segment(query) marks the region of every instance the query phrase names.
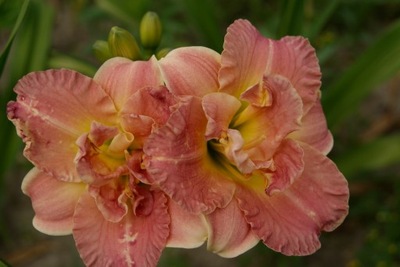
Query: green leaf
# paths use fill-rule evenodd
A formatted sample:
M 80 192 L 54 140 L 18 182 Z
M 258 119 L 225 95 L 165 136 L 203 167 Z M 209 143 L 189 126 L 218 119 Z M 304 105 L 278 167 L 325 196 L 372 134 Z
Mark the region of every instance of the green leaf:
M 91 77 L 93 77 L 96 71 L 95 67 L 81 60 L 72 57 L 67 55 L 60 54 L 56 54 L 51 57 L 48 62 L 48 67 L 57 69 L 60 68 L 66 68 L 71 69 Z
M 120 0 L 96 0 L 97 5 L 103 10 L 109 14 L 113 16 L 123 22 L 128 28 L 130 30 L 137 28 L 142 15 L 147 11 L 150 1 L 144 0 L 136 0 L 132 1 Z
M 340 123 L 350 115 L 355 112 L 361 102 L 373 89 L 393 76 L 400 70 L 400 20 L 399 20 L 384 32 L 382 36 L 359 57 L 354 64 L 347 69 L 344 74 L 340 76 L 334 84 L 324 90 L 322 96 L 323 105 L 330 128 L 334 131 L 338 129 Z
M 29 0 L 25 0 L 22 5 L 18 16 L 11 33 L 7 42 L 3 49 L 3 50 L 0 55 L 0 78 L 2 74 L 6 63 L 6 62 L 12 43 L 17 32 L 25 15 L 29 2 Z
M 298 35 L 302 33 L 302 29 L 304 14 L 304 0 L 283 0 L 281 3 L 280 21 L 277 33 L 277 37 L 280 38 L 286 35 Z
M 338 167 L 346 177 L 351 177 L 362 171 L 378 170 L 391 165 L 400 163 L 400 134 L 394 134 L 392 135 L 386 136 L 378 138 L 368 143 L 347 150 L 334 160 Z
M 50 5 L 44 1 L 38 0 L 31 0 L 29 6 L 23 6 L 23 9 L 28 8 L 22 11 L 26 14 L 24 18 L 18 18 L 19 29 L 13 38 L 12 46 L 9 51 L 9 59 L 5 67 L 7 70 L 7 75 L 4 80 L 4 86 L 0 92 L 0 110 L 6 111 L 7 102 L 15 98 L 15 95 L 12 89 L 20 78 L 29 72 L 43 69 L 46 67 L 51 38 L 53 19 L 53 11 Z M 16 156 L 22 145 L 20 138 L 16 134 L 15 128 L 5 115 L 0 117 L 0 123 L 1 127 L 0 136 L 0 146 L 4 156 L 0 162 L 0 210 L 4 204 L 2 196 L 4 195 L 4 173 L 8 170 L 15 160 Z M 4 225 L 0 220 L 0 239 L 4 240 L 10 238 L 9 232 L 4 230 Z
M 321 31 L 331 17 L 334 12 L 339 5 L 341 1 L 342 0 L 331 0 L 333 1 L 328 1 L 326 6 L 318 13 L 316 17 L 312 22 L 310 28 L 305 35 L 309 38 L 312 39 L 316 37 Z
M 0 259 L 0 267 L 9 267 L 12 265 L 7 264 L 4 260 Z
M 223 30 L 218 27 L 222 22 L 218 19 L 219 17 L 216 2 L 209 0 L 197 1 L 199 0 L 183 0 L 185 10 L 188 16 L 187 17 L 192 25 L 196 26 L 197 31 L 201 34 L 201 36 L 205 41 L 204 45 L 219 52 L 222 48 L 223 40 L 225 33 L 225 29 Z

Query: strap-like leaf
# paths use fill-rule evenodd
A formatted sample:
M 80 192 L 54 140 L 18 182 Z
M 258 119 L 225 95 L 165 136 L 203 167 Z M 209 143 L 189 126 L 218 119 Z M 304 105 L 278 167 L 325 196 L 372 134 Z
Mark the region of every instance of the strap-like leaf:
M 381 137 L 363 145 L 348 150 L 340 156 L 334 159 L 339 168 L 345 175 L 345 176 L 350 178 L 354 175 L 361 171 L 366 171 L 377 170 L 400 162 L 400 133 L 387 136 Z
M 25 15 L 29 2 L 29 0 L 25 0 L 22 5 L 18 16 L 11 33 L 7 42 L 0 55 L 0 77 L 1 77 L 11 46 L 15 36 L 18 30 Z
M 304 16 L 304 0 L 285 0 L 281 2 L 280 22 L 277 30 L 277 36 L 278 38 L 282 37 L 286 35 L 298 35 L 302 33 L 303 20 Z
M 336 82 L 324 90 L 322 99 L 328 122 L 331 129 L 335 130 L 344 119 L 356 111 L 362 99 L 366 96 L 375 88 L 380 84 L 386 81 L 394 75 L 400 70 L 400 19 L 384 32 L 384 33 L 377 41 L 362 54 L 354 64 L 350 66 L 344 74 L 338 78 Z

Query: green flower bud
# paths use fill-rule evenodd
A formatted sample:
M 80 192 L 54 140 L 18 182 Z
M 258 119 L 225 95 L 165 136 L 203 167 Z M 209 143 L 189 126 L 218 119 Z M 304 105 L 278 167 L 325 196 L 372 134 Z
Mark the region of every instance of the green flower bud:
M 170 48 L 164 48 L 160 50 L 156 53 L 156 58 L 159 59 L 160 59 L 166 56 L 171 50 Z
M 141 42 L 144 48 L 149 49 L 156 49 L 159 45 L 161 40 L 162 30 L 162 26 L 159 18 L 156 12 L 147 12 L 143 17 L 140 24 L 140 36 Z
M 93 44 L 92 48 L 95 56 L 100 62 L 104 62 L 112 57 L 112 56 L 109 49 L 108 42 L 103 40 L 98 40 Z
M 138 45 L 134 37 L 131 33 L 124 29 L 114 26 L 110 31 L 108 38 L 108 43 L 110 51 L 112 56 L 118 56 L 128 58 L 132 60 L 136 60 L 141 58 L 140 50 Z

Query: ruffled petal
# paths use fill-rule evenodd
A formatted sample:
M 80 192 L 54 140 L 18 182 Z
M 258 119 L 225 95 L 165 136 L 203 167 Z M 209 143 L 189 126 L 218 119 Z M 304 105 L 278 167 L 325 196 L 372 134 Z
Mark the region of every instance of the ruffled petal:
M 115 179 L 108 182 L 107 184 L 98 186 L 91 185 L 88 190 L 90 194 L 96 201 L 97 207 L 102 214 L 105 220 L 112 222 L 119 222 L 126 215 L 128 211 L 128 207 L 126 203 L 127 199 L 124 192 L 125 185 L 121 184 L 117 182 L 119 180 Z
M 228 94 L 224 93 L 211 93 L 204 96 L 202 100 L 202 104 L 205 115 L 207 118 L 206 136 L 207 140 L 214 138 L 218 139 L 222 137 L 222 135 L 226 135 L 229 125 L 233 117 L 238 110 L 241 106 L 241 102 L 236 98 Z
M 251 174 L 256 167 L 256 164 L 250 159 L 249 155 L 245 149 L 243 149 L 244 141 L 239 131 L 234 129 L 229 129 L 227 132 L 227 139 L 225 147 L 225 154 L 228 159 L 244 174 Z
M 79 137 L 76 143 L 78 145 L 79 149 L 75 159 L 77 171 L 81 180 L 88 184 L 102 185 L 111 179 L 117 178 L 128 173 L 128 168 L 125 161 L 125 154 L 122 150 L 115 154 L 109 150 L 110 146 L 101 147 L 95 146 L 90 138 L 89 139 L 90 134 L 84 134 L 80 137 Z M 121 142 L 128 144 L 133 141 L 132 135 L 128 133 L 128 136 L 122 137 L 126 140 Z M 97 127 L 95 123 L 93 123 L 93 127 Z M 94 129 L 91 133 L 96 132 Z
M 153 124 L 160 125 L 165 124 L 171 113 L 171 106 L 175 104 L 176 100 L 168 90 L 163 86 L 158 87 L 146 87 L 139 90 L 129 98 L 120 112 L 121 119 L 121 123 L 125 131 L 131 132 L 135 136 L 135 140 L 138 137 L 144 137 L 150 134 Z
M 252 229 L 265 244 L 272 249 L 287 255 L 308 255 L 320 248 L 319 236 L 321 231 L 331 231 L 341 224 L 348 213 L 348 207 L 349 191 L 347 182 L 332 161 L 309 146 L 304 144 L 302 148 L 304 152 L 304 170 L 301 176 L 292 183 L 290 187 L 269 196 L 265 192 L 263 186 L 255 187 L 242 186 L 238 187 L 235 195 L 238 200 L 239 205 Z
M 279 191 L 283 191 L 293 183 L 302 173 L 304 168 L 303 155 L 303 151 L 301 147 L 295 141 L 288 139 L 283 141 L 273 157 L 273 167 L 274 169 L 270 176 L 270 183 L 266 191 L 267 194 L 271 195 Z
M 171 216 L 170 235 L 167 243 L 167 247 L 188 248 L 195 248 L 200 246 L 204 243 L 207 238 L 207 228 L 205 220 L 203 214 L 196 214 L 190 213 L 185 210 L 172 200 L 168 200 L 169 205 L 168 210 Z
M 234 184 L 225 174 L 221 172 L 219 165 L 213 161 L 212 157 L 208 153 L 205 132 L 207 121 L 201 106 L 201 100 L 196 97 L 187 97 L 182 100 L 176 110 L 171 116 L 166 125 L 154 131 L 149 137 L 143 149 L 145 154 L 144 164 L 148 172 L 163 191 L 180 205 L 190 212 L 196 213 L 203 212 L 207 213 L 211 212 L 218 207 L 225 207 L 232 199 L 234 188 Z
M 154 204 L 151 213 L 147 216 L 135 216 L 131 209 L 119 223 L 108 222 L 99 211 L 93 198 L 88 194 L 83 195 L 79 201 L 74 216 L 74 224 L 73 235 L 81 257 L 87 266 L 117 266 L 121 267 L 134 266 L 156 266 L 169 234 L 169 227 L 170 219 L 167 209 L 167 199 L 161 192 L 152 192 L 154 199 Z
M 160 67 L 165 82 L 169 90 L 176 95 L 185 95 L 202 96 L 208 93 L 217 91 L 219 87 L 217 74 L 220 67 L 220 55 L 216 52 L 210 49 L 203 47 L 186 47 L 173 50 L 164 58 L 160 59 Z
M 83 133 L 89 131 L 91 121 L 97 121 L 107 124 L 113 123 L 116 119 L 116 112 L 112 101 L 99 85 L 93 82 L 90 78 L 69 70 L 49 70 L 29 74 L 20 80 L 14 89 L 18 96 L 17 101 L 9 103 L 7 109 L 8 117 L 16 126 L 18 134 L 26 144 L 24 155 L 40 169 L 62 180 L 69 181 L 79 181 L 75 168 L 73 160 L 78 149 L 74 141 Z
M 102 86 L 114 101 L 116 107 L 119 111 L 124 106 L 129 97 L 143 87 L 157 87 L 163 84 L 161 75 L 156 58 L 154 57 L 147 61 L 132 61 L 126 58 L 115 57 L 105 62 L 97 71 L 93 79 Z
M 36 229 L 46 234 L 53 235 L 66 235 L 72 233 L 73 221 L 73 214 L 79 198 L 85 189 L 85 185 L 81 183 L 71 183 L 60 181 L 41 171 L 34 167 L 25 177 L 22 184 L 22 191 L 31 198 L 33 208 L 35 212 L 35 216 L 33 220 L 33 224 Z
M 300 128 L 300 122 L 302 114 L 302 102 L 299 96 L 288 80 L 280 76 L 271 76 L 264 77 L 262 85 L 256 85 L 256 87 L 262 86 L 264 91 L 271 97 L 272 101 L 271 106 L 261 107 L 251 104 L 236 117 L 234 119 L 232 126 L 240 131 L 244 140 L 244 144 L 243 149 L 247 150 L 250 157 L 256 164 L 263 164 L 270 159 L 282 141 L 290 133 Z M 243 100 L 249 100 L 243 93 Z M 253 91 L 253 88 L 248 89 Z
M 222 55 L 221 56 L 221 67 L 219 74 L 220 91 L 233 95 L 237 97 L 244 91 L 250 87 L 258 83 L 262 78 L 267 65 L 268 55 L 269 57 L 267 48 L 269 43 L 268 40 L 261 36 L 257 30 L 249 21 L 240 19 L 235 21 L 228 29 L 225 37 Z
M 333 139 L 332 135 L 327 126 L 327 124 L 322 108 L 321 104 L 318 100 L 314 105 L 309 111 L 302 119 L 302 124 L 300 130 L 296 131 L 289 135 L 289 137 L 300 141 L 306 143 L 311 146 L 325 155 L 329 153 L 332 148 L 333 144 Z
M 285 37 L 278 41 L 270 40 L 267 48 L 268 58 L 265 71 L 266 75 L 276 74 L 281 75 L 288 79 L 296 90 L 297 90 L 303 101 L 303 109 L 305 114 L 311 108 L 319 96 L 319 91 L 321 84 L 321 74 L 320 69 L 314 48 L 310 44 L 308 40 L 302 37 Z
M 209 232 L 207 248 L 211 251 L 220 255 L 220 256 L 229 258 L 237 256 L 245 252 L 253 247 L 258 243 L 259 239 L 252 231 L 249 224 L 245 220 L 244 216 L 238 206 L 237 202 L 233 199 L 228 206 L 222 209 L 217 209 L 212 213 L 206 216 L 209 228 Z
M 154 183 L 153 179 L 152 179 L 144 168 L 142 163 L 143 159 L 143 151 L 141 150 L 134 150 L 128 155 L 127 156 L 127 166 L 130 172 L 130 175 L 141 182 L 145 184 L 152 184 Z

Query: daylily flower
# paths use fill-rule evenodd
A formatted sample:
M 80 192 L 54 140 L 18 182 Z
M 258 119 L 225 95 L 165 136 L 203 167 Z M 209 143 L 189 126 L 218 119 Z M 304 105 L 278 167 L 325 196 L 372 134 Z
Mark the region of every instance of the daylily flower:
M 149 134 L 166 122 L 176 101 L 164 86 L 156 58 L 152 57 L 149 61 L 132 61 L 122 58 L 113 58 L 103 64 L 92 79 L 71 70 L 51 70 L 31 73 L 21 79 L 16 86 L 17 100 L 9 103 L 7 109 L 8 117 L 16 126 L 18 134 L 26 144 L 24 154 L 35 166 L 23 179 L 22 190 L 31 198 L 35 214 L 33 225 L 41 232 L 52 235 L 64 235 L 72 233 L 81 256 L 86 266 L 155 266 L 165 245 L 188 247 L 199 246 L 205 241 L 207 230 L 200 216 L 188 214 L 156 187 L 150 184 L 148 176 L 142 165 L 142 148 Z
M 175 49 L 160 61 L 160 68 L 168 89 L 181 100 L 165 125 L 152 132 L 144 146 L 146 168 L 153 182 L 180 205 L 190 212 L 204 215 L 210 223 L 208 246 L 210 250 L 220 252 L 229 247 L 229 251 L 224 256 L 235 256 L 252 247 L 258 239 L 272 249 L 287 255 L 306 255 L 315 252 L 320 246 L 319 236 L 322 231 L 331 231 L 341 224 L 348 212 L 348 183 L 335 165 L 326 155 L 332 148 L 333 140 L 327 126 L 320 102 L 320 70 L 314 49 L 304 37 L 285 37 L 279 40 L 273 40 L 263 37 L 247 20 L 237 20 L 229 27 L 224 42 L 224 49 L 221 55 L 205 47 L 190 47 Z M 227 232 L 227 228 L 235 230 L 236 240 Z

